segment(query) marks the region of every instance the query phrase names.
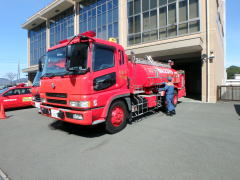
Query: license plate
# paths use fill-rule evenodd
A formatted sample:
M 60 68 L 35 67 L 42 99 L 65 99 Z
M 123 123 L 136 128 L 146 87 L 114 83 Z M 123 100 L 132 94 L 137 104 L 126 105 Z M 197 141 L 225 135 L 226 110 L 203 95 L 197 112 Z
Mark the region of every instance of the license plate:
M 51 116 L 54 118 L 60 118 L 58 116 L 59 110 L 57 110 L 51 109 Z
M 40 102 L 35 102 L 35 106 L 36 108 L 40 108 Z

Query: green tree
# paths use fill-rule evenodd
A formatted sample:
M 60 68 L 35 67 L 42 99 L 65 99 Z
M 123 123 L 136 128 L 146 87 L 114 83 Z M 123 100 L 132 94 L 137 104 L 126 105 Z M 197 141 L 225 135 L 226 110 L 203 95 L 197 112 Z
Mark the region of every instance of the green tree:
M 234 79 L 234 75 L 236 74 L 240 74 L 240 67 L 236 66 L 231 66 L 227 68 L 227 78 L 230 79 Z

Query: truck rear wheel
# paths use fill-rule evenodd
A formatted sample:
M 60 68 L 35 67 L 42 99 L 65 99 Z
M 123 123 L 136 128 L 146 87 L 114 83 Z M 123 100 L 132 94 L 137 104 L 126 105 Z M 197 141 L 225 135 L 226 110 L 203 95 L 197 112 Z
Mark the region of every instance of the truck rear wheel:
M 178 93 L 175 89 L 174 91 L 173 104 L 176 108 L 178 101 Z
M 107 118 L 105 126 L 105 129 L 108 133 L 113 134 L 118 132 L 125 128 L 127 124 L 127 120 L 128 114 L 127 108 L 124 102 L 119 100 L 120 101 L 115 101 L 110 107 Z

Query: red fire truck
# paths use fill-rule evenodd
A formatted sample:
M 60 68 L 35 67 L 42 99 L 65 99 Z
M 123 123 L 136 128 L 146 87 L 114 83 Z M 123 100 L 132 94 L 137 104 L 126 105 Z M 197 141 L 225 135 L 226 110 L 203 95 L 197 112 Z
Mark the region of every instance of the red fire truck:
M 41 102 L 39 90 L 40 84 L 41 72 L 37 72 L 36 76 L 35 76 L 31 90 L 32 94 L 32 105 L 35 107 L 40 109 L 40 104 Z
M 101 123 L 105 123 L 105 128 L 108 133 L 116 133 L 123 129 L 132 118 L 139 116 L 155 108 L 158 108 L 165 104 L 164 94 L 157 91 L 163 82 L 167 82 L 167 77 L 172 76 L 175 87 L 174 103 L 177 104 L 177 99 L 185 95 L 185 78 L 183 73 L 170 68 L 170 66 L 155 62 L 149 56 L 144 59 L 139 59 L 134 56 L 129 60 L 122 46 L 116 43 L 96 38 L 94 32 L 87 32 L 63 41 L 48 50 L 44 64 L 44 68 L 42 68 L 42 62 L 39 63 L 39 71 L 42 71 L 40 90 L 41 102 L 41 111 L 43 115 L 71 123 L 82 125 L 95 125 Z
M 31 90 L 32 94 L 32 105 L 39 109 L 39 113 L 40 111 L 40 106 L 41 100 L 39 91 L 40 85 L 40 80 L 42 75 L 42 71 L 38 71 L 36 74 L 36 75 L 33 82 Z M 39 62 L 44 62 L 46 57 L 45 55 L 43 56 L 39 59 Z

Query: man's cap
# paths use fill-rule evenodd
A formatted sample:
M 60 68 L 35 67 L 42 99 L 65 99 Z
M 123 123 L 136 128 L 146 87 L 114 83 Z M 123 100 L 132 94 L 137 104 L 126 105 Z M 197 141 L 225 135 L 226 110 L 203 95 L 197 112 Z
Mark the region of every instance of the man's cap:
M 167 79 L 168 81 L 172 81 L 172 77 L 169 76 Z

